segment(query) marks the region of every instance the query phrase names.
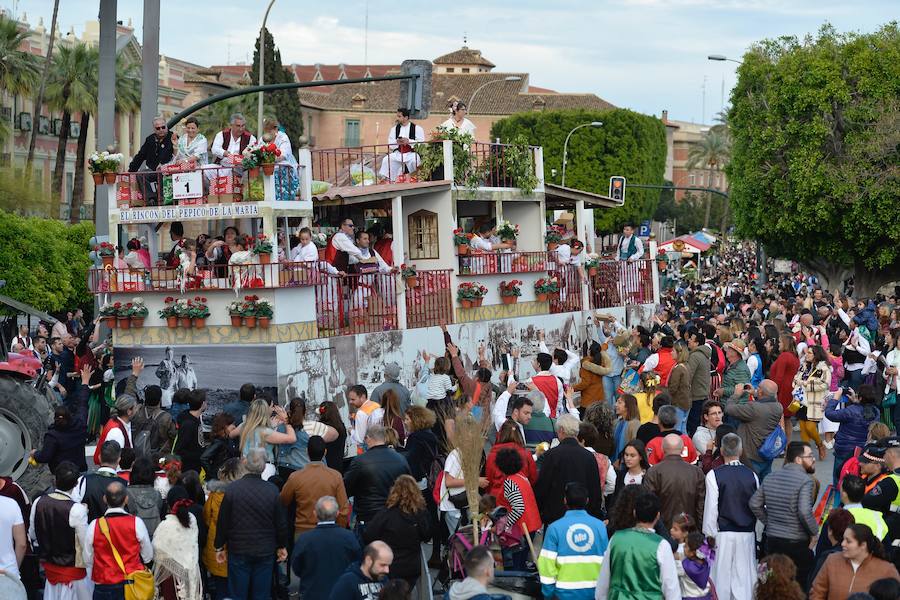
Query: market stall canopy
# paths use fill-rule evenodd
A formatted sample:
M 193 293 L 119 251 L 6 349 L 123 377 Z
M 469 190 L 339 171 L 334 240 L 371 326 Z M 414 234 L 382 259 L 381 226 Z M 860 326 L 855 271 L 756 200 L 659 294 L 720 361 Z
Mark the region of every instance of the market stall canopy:
M 717 241 L 717 237 L 705 231 L 701 230 L 691 234 L 690 236 L 700 241 L 710 245 L 715 243 Z
M 710 248 L 710 244 L 690 236 L 684 235 L 660 244 L 658 248 L 658 252 L 680 252 L 694 254 L 702 253 Z

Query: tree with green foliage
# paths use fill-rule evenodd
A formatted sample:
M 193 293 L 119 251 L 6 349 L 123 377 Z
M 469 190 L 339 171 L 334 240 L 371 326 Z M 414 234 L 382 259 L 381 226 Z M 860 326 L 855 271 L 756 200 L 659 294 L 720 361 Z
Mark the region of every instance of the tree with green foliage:
M 713 187 L 713 174 L 721 171 L 729 159 L 730 151 L 730 139 L 725 129 L 709 129 L 697 143 L 691 145 L 686 166 L 688 170 L 703 168 L 707 170 L 707 186 L 712 187 L 721 191 L 722 177 L 716 179 L 717 183 Z M 709 228 L 710 214 L 713 193 L 706 193 L 706 203 L 703 227 Z
M 609 192 L 609 177 L 620 175 L 635 183 L 659 185 L 663 183 L 666 155 L 665 127 L 659 119 L 624 109 L 614 109 L 603 111 L 575 110 L 519 113 L 495 122 L 491 130 L 491 137 L 507 142 L 523 134 L 530 144 L 542 146 L 545 178 L 548 183 L 561 183 L 563 146 L 567 135 L 576 126 L 594 121 L 604 122 L 601 128 L 582 128 L 569 139 L 566 172 L 567 187 L 605 195 Z M 623 224 L 650 218 L 655 211 L 660 195 L 659 190 L 627 189 L 625 206 L 618 208 L 595 211 L 595 227 L 602 234 L 620 231 Z M 556 168 L 557 179 L 548 176 Z
M 9 212 L 21 216 L 27 216 L 47 218 L 51 217 L 52 202 L 50 198 L 40 190 L 36 182 L 28 178 L 27 173 L 17 172 L 11 167 L 1 167 L 0 172 L 0 210 Z
M 303 119 L 299 97 L 297 90 L 282 90 L 266 93 L 264 100 L 264 113 L 269 114 L 274 114 L 290 139 L 295 148 L 297 141 L 303 133 Z M 264 83 L 268 84 L 293 82 L 295 79 L 291 71 L 282 65 L 280 52 L 275 45 L 273 37 L 267 29 L 263 29 L 264 39 L 265 64 Z M 259 64 L 260 38 L 256 39 L 253 64 L 250 74 L 252 85 L 257 85 L 259 78 Z M 255 94 L 247 97 L 253 98 L 253 115 L 257 114 L 256 105 L 259 97 Z M 261 126 L 256 130 L 261 134 Z
M 732 204 L 739 233 L 763 242 L 772 256 L 794 259 L 817 274 L 828 287 L 837 287 L 846 276 L 854 275 L 857 295 L 871 295 L 881 285 L 900 277 L 900 57 L 900 28 L 893 22 L 870 34 L 838 33 L 829 25 L 822 27 L 816 36 L 802 39 L 787 37 L 756 43 L 744 57 L 732 95 L 728 118 L 733 142 L 732 159 L 726 170 L 730 181 Z
M 29 94 L 37 82 L 39 73 L 38 58 L 34 55 L 20 50 L 21 46 L 28 38 L 28 32 L 19 28 L 17 22 L 0 14 L 0 89 L 13 96 Z M 0 141 L 4 140 L 9 134 L 8 124 L 0 119 Z M 35 129 L 37 124 L 37 117 L 35 117 Z
M 89 306 L 92 299 L 87 287 L 87 271 L 90 266 L 88 243 L 94 232 L 93 224 L 89 223 L 70 225 L 55 219 L 31 218 L 23 217 L 0 210 L 0 279 L 6 280 L 5 293 L 15 299 L 32 305 L 40 310 L 51 312 Z

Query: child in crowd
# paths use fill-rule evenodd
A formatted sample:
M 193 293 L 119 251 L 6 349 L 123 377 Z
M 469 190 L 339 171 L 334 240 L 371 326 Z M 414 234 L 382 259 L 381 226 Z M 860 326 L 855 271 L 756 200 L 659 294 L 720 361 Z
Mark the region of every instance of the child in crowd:
M 441 356 L 435 359 L 433 371 L 428 383 L 427 394 L 427 400 L 442 400 L 446 398 L 448 394 L 452 394 L 456 392 L 457 386 L 452 381 L 449 375 L 451 365 L 450 360 L 443 356 Z
M 671 528 L 669 532 L 672 540 L 678 545 L 675 556 L 676 560 L 679 560 L 685 556 L 684 550 L 685 544 L 689 535 L 698 531 L 698 527 L 696 521 L 689 515 L 682 512 L 674 517 Z
M 705 544 L 705 538 L 699 531 L 693 531 L 687 535 L 683 544 L 684 556 L 681 560 L 676 560 L 676 569 L 678 573 L 682 596 L 683 600 L 708 600 L 712 598 L 710 578 L 710 562 L 705 555 L 702 548 Z

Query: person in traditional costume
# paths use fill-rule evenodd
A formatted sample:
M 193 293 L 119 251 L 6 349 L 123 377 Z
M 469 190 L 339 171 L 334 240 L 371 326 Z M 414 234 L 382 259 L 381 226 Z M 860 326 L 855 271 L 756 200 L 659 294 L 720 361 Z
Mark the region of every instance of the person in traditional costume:
M 467 108 L 466 104 L 460 101 L 454 101 L 450 107 L 451 117 L 444 121 L 440 126 L 446 129 L 455 130 L 461 133 L 475 136 L 476 127 L 471 121 L 466 118 L 467 112 Z
M 248 147 L 256 143 L 256 138 L 245 129 L 245 119 L 241 113 L 234 113 L 230 119 L 230 126 L 215 135 L 211 151 L 213 158 L 213 162 L 222 166 L 224 168 L 207 170 L 207 175 L 215 185 L 211 191 L 216 194 L 233 194 L 238 197 L 242 192 L 240 180 L 243 175 L 242 160 L 242 153 Z
M 169 513 L 157 527 L 153 536 L 154 559 L 153 572 L 160 600 L 200 600 L 204 599 L 199 563 L 198 524 L 194 515 L 188 510 L 193 503 L 190 499 L 181 499 L 173 503 Z
M 205 136 L 199 132 L 199 121 L 194 117 L 188 117 L 185 122 L 184 129 L 184 135 L 178 138 L 177 151 L 175 161 L 179 163 L 194 161 L 196 165 L 202 167 L 208 163 L 208 142 Z
M 293 153 L 291 142 L 286 132 L 281 129 L 278 121 L 273 118 L 265 118 L 264 123 L 264 130 L 263 141 L 274 143 L 280 152 L 276 160 L 276 167 L 274 171 L 275 195 L 277 201 L 293 201 L 299 187 L 298 162 Z
M 414 149 L 416 143 L 425 141 L 424 127 L 416 125 L 410 121 L 410 110 L 405 108 L 397 108 L 397 121 L 394 127 L 390 129 L 388 140 L 390 152 L 382 161 L 379 174 L 382 178 L 393 182 L 406 173 L 412 174 L 416 171 L 421 163 L 421 159 Z
M 633 263 L 643 258 L 644 252 L 643 242 L 638 236 L 634 235 L 634 226 L 627 223 L 623 228 L 623 233 L 619 240 L 616 256 L 619 266 L 619 294 L 623 303 L 629 303 L 640 300 L 638 292 L 640 277 L 639 266 Z

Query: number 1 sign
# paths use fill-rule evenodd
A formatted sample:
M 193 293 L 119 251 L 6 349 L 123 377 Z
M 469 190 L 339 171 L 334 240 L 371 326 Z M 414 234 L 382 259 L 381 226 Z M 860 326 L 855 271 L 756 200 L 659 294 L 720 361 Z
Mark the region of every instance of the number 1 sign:
M 176 173 L 172 175 L 173 192 L 173 198 L 176 200 L 184 199 L 199 198 L 203 196 L 203 191 L 202 172 L 198 170 L 180 173 Z

